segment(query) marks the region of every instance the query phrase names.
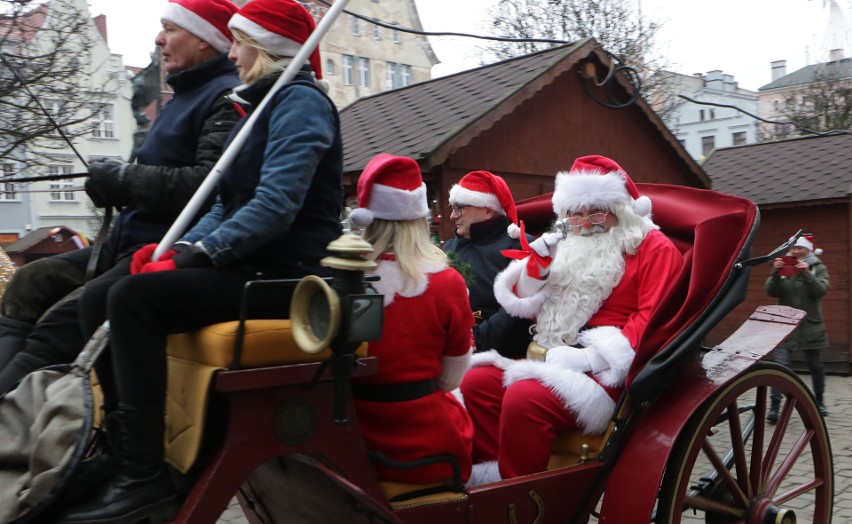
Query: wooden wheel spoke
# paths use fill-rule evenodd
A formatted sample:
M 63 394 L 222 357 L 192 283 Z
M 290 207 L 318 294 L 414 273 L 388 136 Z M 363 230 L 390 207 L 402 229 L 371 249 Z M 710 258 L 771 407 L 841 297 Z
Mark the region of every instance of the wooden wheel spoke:
M 731 443 L 732 448 L 734 455 L 734 462 L 736 469 L 738 486 L 748 499 L 752 494 L 748 481 L 749 477 L 746 461 L 745 443 L 743 438 L 742 427 L 739 414 L 738 404 L 735 399 L 727 408 Z
M 773 501 L 778 505 L 782 505 L 787 503 L 795 498 L 811 491 L 824 485 L 824 481 L 819 477 L 808 482 L 795 487 L 773 498 Z
M 737 518 L 744 518 L 745 508 L 741 507 L 737 507 L 704 497 L 698 496 L 687 496 L 684 500 L 685 509 L 694 509 L 709 512 L 716 514 L 722 514 Z
M 714 449 L 710 443 L 705 439 L 702 445 L 702 449 L 728 490 L 743 507 L 748 507 L 748 498 L 740 487 L 738 483 Z
M 809 444 L 814 435 L 814 431 L 810 429 L 803 432 L 792 447 L 790 451 L 778 469 L 767 482 L 765 493 L 769 498 L 773 498 L 775 493 L 780 486 L 781 482 L 787 477 L 798 459 Z
M 762 478 L 766 480 L 769 476 L 772 466 L 777 458 L 781 448 L 781 444 L 787 431 L 794 408 L 796 404 L 796 400 L 790 397 L 785 403 L 774 431 L 767 449 L 767 453 L 763 463 Z
M 768 392 L 768 387 L 762 386 L 757 388 L 756 401 L 754 412 L 754 431 L 752 437 L 752 444 L 751 461 L 749 473 L 750 489 L 752 494 L 761 492 L 764 477 L 762 477 L 763 463 L 764 444 L 766 424 L 766 411 Z

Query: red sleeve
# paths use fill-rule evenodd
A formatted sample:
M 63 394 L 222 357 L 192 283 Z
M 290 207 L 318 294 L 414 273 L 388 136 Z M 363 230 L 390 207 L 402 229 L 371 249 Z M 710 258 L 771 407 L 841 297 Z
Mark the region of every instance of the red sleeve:
M 631 346 L 635 349 L 647 325 L 652 312 L 670 288 L 672 283 L 682 267 L 683 257 L 681 253 L 665 235 L 656 229 L 648 234 L 638 250 L 636 257 L 638 286 L 637 291 L 637 310 L 631 314 L 621 333 L 629 340 Z

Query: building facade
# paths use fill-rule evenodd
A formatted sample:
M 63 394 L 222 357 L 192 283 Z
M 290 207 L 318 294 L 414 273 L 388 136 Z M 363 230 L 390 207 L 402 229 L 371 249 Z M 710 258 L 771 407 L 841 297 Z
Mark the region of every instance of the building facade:
M 332 26 L 320 45 L 324 79 L 330 83 L 329 95 L 340 108 L 364 97 L 431 79 L 431 68 L 439 62 L 425 36 L 416 35 L 398 30 L 395 26 L 423 31 L 414 0 L 351 0 L 346 9 L 353 14 L 342 13 Z M 329 9 L 324 4 L 310 0 L 301 0 L 318 21 Z
M 771 82 L 759 88 L 759 109 L 761 117 L 772 122 L 761 122 L 760 133 L 762 140 L 771 140 L 782 139 L 809 134 L 809 130 L 847 129 L 852 126 L 852 119 L 848 116 L 852 100 L 852 58 L 843 58 L 844 50 L 836 48 L 830 52 L 828 61 L 807 66 L 788 74 L 785 60 L 771 62 Z M 796 128 L 792 121 L 797 121 L 804 129 Z
M 32 94 L 21 90 L 14 97 L 35 97 L 62 129 L 62 121 L 73 119 L 86 128 L 83 133 L 74 133 L 73 143 L 77 153 L 68 145 L 59 145 L 60 132 L 50 133 L 42 140 L 33 141 L 0 160 L 0 236 L 6 241 L 23 236 L 38 229 L 64 226 L 93 238 L 99 225 L 98 213 L 81 187 L 85 178 L 69 176 L 86 172 L 86 168 L 78 153 L 86 162 L 97 157 L 112 157 L 126 159 L 131 150 L 135 123 L 130 108 L 132 89 L 121 56 L 110 52 L 106 39 L 106 22 L 103 16 L 91 19 L 86 0 L 50 0 L 41 12 L 37 9 L 30 12 L 30 24 L 38 30 L 21 34 L 21 38 L 6 38 L 3 42 L 4 47 L 16 50 L 19 55 L 35 52 L 51 53 L 55 32 L 50 31 L 53 25 L 63 23 L 60 18 L 70 12 L 80 13 L 88 22 L 86 32 L 69 36 L 80 40 L 81 45 L 87 45 L 87 55 L 78 57 L 82 103 L 77 102 L 76 107 L 86 107 L 87 116 L 66 114 L 66 101 L 52 98 L 33 88 Z M 27 155 L 47 159 L 38 166 L 27 171 L 22 167 Z M 32 182 L 15 182 L 21 178 L 32 178 L 50 175 L 51 180 Z M 84 103 L 91 98 L 92 104 Z
M 674 106 L 665 112 L 664 120 L 671 131 L 691 156 L 698 162 L 702 162 L 715 148 L 757 143 L 758 119 L 734 108 L 739 108 L 753 115 L 758 115 L 758 93 L 739 88 L 732 75 L 725 74 L 718 69 L 705 74 L 687 75 L 667 72 L 667 86 L 675 95 L 672 99 Z M 696 102 L 688 100 L 676 95 L 683 95 Z

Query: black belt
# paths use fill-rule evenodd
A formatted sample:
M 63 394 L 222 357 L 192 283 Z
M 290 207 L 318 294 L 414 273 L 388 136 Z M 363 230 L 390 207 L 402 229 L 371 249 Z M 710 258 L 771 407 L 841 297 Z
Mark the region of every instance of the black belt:
M 381 402 L 397 402 L 413 400 L 424 397 L 433 393 L 438 389 L 434 380 L 429 379 L 427 380 L 390 384 L 352 383 L 352 387 L 353 397 L 357 400 Z

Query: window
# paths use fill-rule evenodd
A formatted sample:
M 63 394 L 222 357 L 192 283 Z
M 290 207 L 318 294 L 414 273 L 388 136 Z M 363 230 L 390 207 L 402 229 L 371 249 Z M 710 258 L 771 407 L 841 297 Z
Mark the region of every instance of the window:
M 392 30 L 391 31 L 391 39 L 393 43 L 397 44 L 401 43 L 400 42 L 399 30 L 394 29 Z
M 96 138 L 115 138 L 114 127 L 114 110 L 112 105 L 108 104 L 104 104 L 100 108 L 94 112 L 94 120 L 92 136 Z
M 411 84 L 411 65 L 400 65 L 400 87 L 404 87 Z
M 704 121 L 705 119 L 705 111 L 706 110 L 703 109 L 699 110 L 699 119 L 700 121 Z
M 4 201 L 17 200 L 17 194 L 15 184 L 12 182 L 4 181 L 14 176 L 14 165 L 9 163 L 4 164 L 0 164 L 0 178 L 2 178 L 2 184 L 0 184 L 0 201 Z
M 745 145 L 746 143 L 746 132 L 734 132 L 733 135 L 733 144 L 734 146 L 738 146 Z
M 361 57 L 358 57 L 357 60 L 358 67 L 358 71 L 359 87 L 370 87 L 370 76 L 369 59 Z
M 350 24 L 351 30 L 353 35 L 358 36 L 362 35 L 361 23 L 360 19 L 350 14 Z
M 392 62 L 388 62 L 386 66 L 386 76 L 385 89 L 393 89 L 397 86 L 395 84 L 398 64 Z
M 56 126 L 61 126 L 62 124 L 64 109 L 64 103 L 59 100 L 49 100 L 49 99 L 42 102 L 47 113 L 51 118 L 46 120 L 49 127 L 48 135 L 53 136 L 60 136 L 59 132 L 56 128 Z
M 775 133 L 777 137 L 786 137 L 790 132 L 790 124 L 786 123 L 774 123 Z
M 372 36 L 374 40 L 381 40 L 382 38 L 382 27 L 376 24 L 374 24 L 372 28 Z
M 409 65 L 388 62 L 386 72 L 386 89 L 394 89 L 407 86 L 411 84 L 411 66 Z
M 350 55 L 343 55 L 342 59 L 342 63 L 343 85 L 354 85 L 354 57 Z
M 706 156 L 715 148 L 715 136 L 706 136 L 702 138 L 702 154 Z
M 323 71 L 324 75 L 328 75 L 332 76 L 335 75 L 335 64 L 333 60 L 329 58 L 326 61 L 324 72 Z
M 68 180 L 57 180 L 50 183 L 50 200 L 55 202 L 66 201 L 74 201 L 76 200 L 74 191 L 70 190 L 74 185 L 72 181 Z M 48 174 L 52 176 L 67 175 L 71 173 L 71 165 L 65 164 L 48 165 Z

